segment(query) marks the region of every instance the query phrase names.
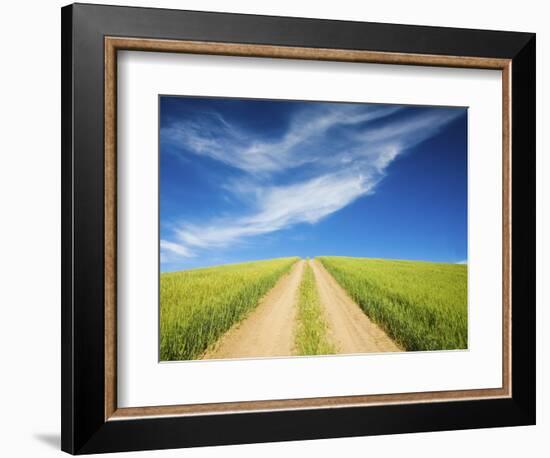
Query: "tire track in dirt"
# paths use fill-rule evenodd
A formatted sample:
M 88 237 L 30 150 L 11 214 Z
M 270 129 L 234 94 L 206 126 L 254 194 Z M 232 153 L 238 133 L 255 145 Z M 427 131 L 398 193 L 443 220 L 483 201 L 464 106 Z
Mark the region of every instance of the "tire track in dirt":
M 370 320 L 367 316 L 328 272 L 318 260 L 312 260 L 310 264 L 314 273 L 321 302 L 325 310 L 325 314 L 329 330 L 328 336 L 337 348 L 337 353 L 342 354 L 379 352 L 394 352 L 403 351 L 382 329 Z
M 258 306 L 242 321 L 234 326 L 218 340 L 214 346 L 203 355 L 202 359 L 218 359 L 264 357 L 291 356 L 294 352 L 294 335 L 296 316 L 296 305 L 297 293 L 302 277 L 305 264 L 305 260 L 299 260 L 291 269 L 289 273 L 282 277 L 260 302 Z

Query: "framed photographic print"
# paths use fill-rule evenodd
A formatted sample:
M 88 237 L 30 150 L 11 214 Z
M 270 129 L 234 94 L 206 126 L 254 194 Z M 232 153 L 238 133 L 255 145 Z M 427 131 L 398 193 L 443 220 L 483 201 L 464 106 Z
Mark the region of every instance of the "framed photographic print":
M 62 8 L 62 292 L 62 449 L 74 454 L 535 424 L 535 35 L 529 33 L 505 32 L 77 4 Z

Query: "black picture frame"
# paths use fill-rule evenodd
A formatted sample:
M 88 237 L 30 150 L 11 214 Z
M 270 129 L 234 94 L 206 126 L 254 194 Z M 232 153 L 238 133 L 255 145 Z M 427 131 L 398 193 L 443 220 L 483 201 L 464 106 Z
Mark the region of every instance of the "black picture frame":
M 342 437 L 536 424 L 535 378 L 536 373 L 535 320 L 536 201 L 535 192 L 535 34 L 526 33 L 278 17 L 80 4 L 62 7 L 62 336 L 62 450 L 75 454 Z M 512 352 L 512 396 L 508 398 L 245 413 L 105 420 L 104 227 L 104 40 L 105 36 L 202 41 L 436 55 L 511 59 L 512 225 Z

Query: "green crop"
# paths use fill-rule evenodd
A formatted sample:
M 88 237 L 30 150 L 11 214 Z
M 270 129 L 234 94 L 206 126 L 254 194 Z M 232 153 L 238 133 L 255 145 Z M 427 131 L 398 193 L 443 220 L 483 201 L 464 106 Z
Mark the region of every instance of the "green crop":
M 327 337 L 327 324 L 323 315 L 323 308 L 320 301 L 315 279 L 312 268 L 307 261 L 298 293 L 297 310 L 297 324 L 295 340 L 298 355 L 325 355 L 335 353 L 335 349 L 329 341 Z
M 204 353 L 208 346 L 212 344 L 234 324 L 241 320 L 256 306 L 263 295 L 272 288 L 280 277 L 289 271 L 298 258 L 282 258 L 269 260 L 160 274 L 160 361 L 167 361 L 197 359 Z
M 406 349 L 416 351 L 430 350 L 463 349 L 467 348 L 467 266 L 455 264 L 340 257 L 320 257 L 319 259 L 328 271 L 372 320 L 378 324 L 399 344 Z

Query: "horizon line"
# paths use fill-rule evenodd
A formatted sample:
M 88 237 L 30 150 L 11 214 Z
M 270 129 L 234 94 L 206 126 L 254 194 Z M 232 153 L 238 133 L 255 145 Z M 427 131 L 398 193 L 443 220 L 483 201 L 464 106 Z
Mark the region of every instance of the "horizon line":
M 364 259 L 372 260 L 391 261 L 418 262 L 424 263 L 439 264 L 464 265 L 468 264 L 468 260 L 452 261 L 435 261 L 419 259 L 387 258 L 376 257 L 356 256 L 334 255 L 318 255 L 314 256 L 282 256 L 269 258 L 245 260 L 237 262 L 231 262 L 209 265 L 187 268 L 189 269 L 165 270 L 159 269 L 160 273 L 174 273 L 188 271 L 207 269 L 221 267 L 258 262 L 262 262 L 280 259 L 287 259 L 296 258 L 299 260 L 323 258 L 322 257 Z

